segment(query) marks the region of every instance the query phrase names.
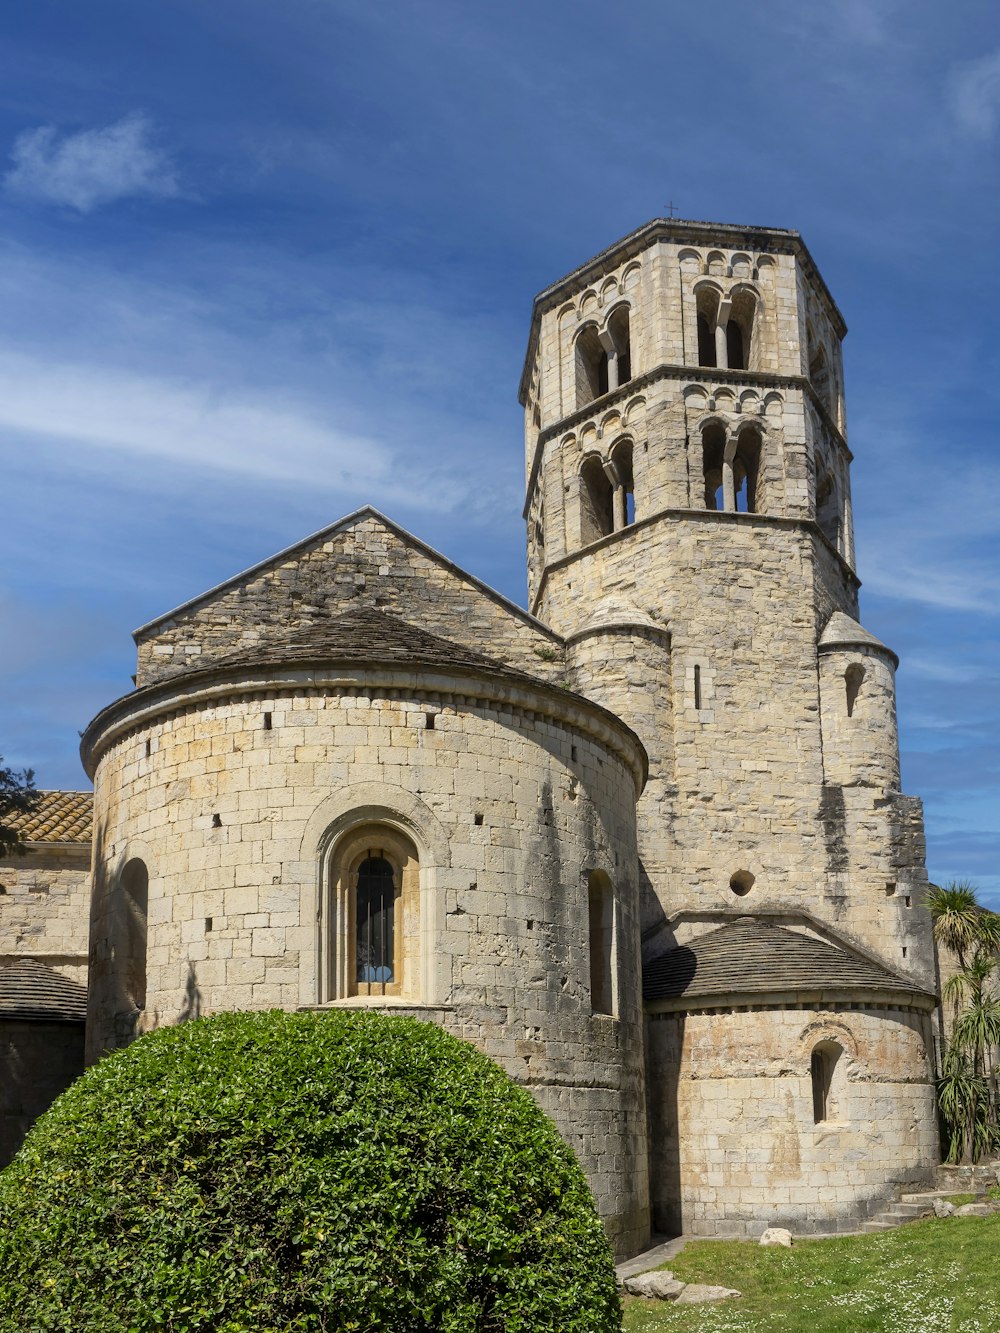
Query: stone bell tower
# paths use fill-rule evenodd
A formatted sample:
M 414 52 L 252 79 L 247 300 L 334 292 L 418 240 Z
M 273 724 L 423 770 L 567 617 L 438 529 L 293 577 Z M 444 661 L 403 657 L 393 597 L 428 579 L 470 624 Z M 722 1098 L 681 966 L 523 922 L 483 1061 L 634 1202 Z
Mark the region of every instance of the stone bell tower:
M 649 222 L 537 296 L 520 394 L 525 414 L 530 610 L 568 639 L 571 684 L 630 722 L 648 749 L 651 775 L 639 807 L 645 951 L 653 955 L 735 912 L 809 915 L 887 967 L 933 990 L 933 960 L 920 887 L 926 882 L 920 803 L 900 795 L 894 692 L 895 655 L 859 625 L 841 353 L 845 322 L 801 237 L 794 231 L 660 219 Z

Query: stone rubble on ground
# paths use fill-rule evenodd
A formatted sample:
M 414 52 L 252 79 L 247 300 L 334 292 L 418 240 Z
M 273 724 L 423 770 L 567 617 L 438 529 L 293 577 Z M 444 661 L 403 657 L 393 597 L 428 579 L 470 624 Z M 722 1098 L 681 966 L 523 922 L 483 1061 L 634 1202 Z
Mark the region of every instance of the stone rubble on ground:
M 935 1216 L 940 1219 L 944 1219 L 953 1215 L 957 1212 L 955 1205 L 946 1200 L 940 1199 L 935 1199 L 933 1203 L 933 1208 Z
M 990 1216 L 993 1210 L 988 1203 L 977 1203 L 973 1202 L 960 1206 L 956 1211 L 955 1215 L 962 1217 L 986 1217 Z
M 687 1284 L 674 1278 L 673 1274 L 666 1270 L 658 1270 L 626 1278 L 621 1285 L 627 1294 L 648 1299 L 669 1300 L 687 1304 L 704 1303 L 741 1296 L 742 1292 L 722 1286 L 705 1284 Z
M 784 1228 L 767 1228 L 760 1237 L 759 1244 L 762 1246 L 778 1246 L 791 1247 L 793 1242 L 790 1231 Z

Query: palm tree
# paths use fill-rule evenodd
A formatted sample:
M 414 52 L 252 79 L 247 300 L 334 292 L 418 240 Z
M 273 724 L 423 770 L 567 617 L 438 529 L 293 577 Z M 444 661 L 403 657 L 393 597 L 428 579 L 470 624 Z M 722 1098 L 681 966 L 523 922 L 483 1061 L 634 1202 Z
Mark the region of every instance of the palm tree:
M 954 955 L 959 968 L 944 986 L 944 995 L 955 1003 L 952 1030 L 944 1055 L 942 1077 L 939 1083 L 939 1102 L 948 1143 L 947 1160 L 977 1161 L 1000 1143 L 992 1062 L 993 1051 L 1000 1043 L 1000 1003 L 991 984 L 1000 964 L 1000 916 L 980 905 L 975 888 L 965 880 L 929 890 L 928 900 L 936 941 Z

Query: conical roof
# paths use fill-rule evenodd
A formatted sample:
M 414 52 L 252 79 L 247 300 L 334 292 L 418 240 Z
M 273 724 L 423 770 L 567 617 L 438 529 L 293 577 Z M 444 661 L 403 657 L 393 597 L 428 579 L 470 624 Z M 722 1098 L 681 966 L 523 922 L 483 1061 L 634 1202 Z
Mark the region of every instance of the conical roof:
M 46 1022 L 84 1022 L 86 1018 L 87 994 L 85 987 L 63 976 L 36 959 L 22 958 L 0 969 L 0 1018 Z

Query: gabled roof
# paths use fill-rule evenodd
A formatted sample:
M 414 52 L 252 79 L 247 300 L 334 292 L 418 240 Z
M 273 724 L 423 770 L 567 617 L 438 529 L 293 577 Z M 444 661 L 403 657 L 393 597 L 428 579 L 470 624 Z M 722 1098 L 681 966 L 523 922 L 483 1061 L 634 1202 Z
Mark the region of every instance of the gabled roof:
M 22 958 L 10 965 L 0 968 L 0 1017 L 43 1022 L 84 1022 L 86 1018 L 87 992 L 84 987 L 56 972 L 36 959 Z
M 745 916 L 725 924 L 649 962 L 644 968 L 643 985 L 645 1001 L 691 1000 L 691 1008 L 710 998 L 735 995 L 747 996 L 782 993 L 792 997 L 839 992 L 885 992 L 887 999 L 893 994 L 927 994 L 918 985 L 857 954 L 793 930 L 768 923 L 767 919 Z
M 402 667 L 414 670 L 463 667 L 538 686 L 547 684 L 538 678 L 449 640 L 428 632 L 380 609 L 359 606 L 340 615 L 323 619 L 285 639 L 269 638 L 255 647 L 214 661 L 206 670 L 210 671 L 238 666 L 248 667 L 337 663 L 375 663 Z
M 68 842 L 86 844 L 92 840 L 93 793 L 88 791 L 66 791 L 44 790 L 39 792 L 40 800 L 34 809 L 29 813 L 13 812 L 5 817 L 4 822 L 18 831 L 26 842 Z
M 549 627 L 518 605 L 461 567 L 371 506 L 366 505 L 227 579 L 134 630 L 132 638 L 138 643 L 151 636 L 166 623 L 184 616 L 228 591 L 238 587 L 270 569 L 288 562 L 297 556 L 365 521 L 374 519 L 405 545 L 418 551 L 429 560 L 445 568 L 499 605 L 511 615 L 528 624 L 551 639 L 559 639 Z

